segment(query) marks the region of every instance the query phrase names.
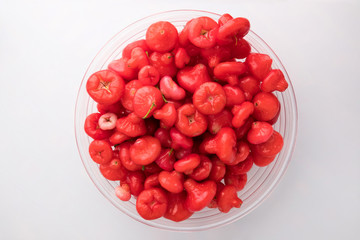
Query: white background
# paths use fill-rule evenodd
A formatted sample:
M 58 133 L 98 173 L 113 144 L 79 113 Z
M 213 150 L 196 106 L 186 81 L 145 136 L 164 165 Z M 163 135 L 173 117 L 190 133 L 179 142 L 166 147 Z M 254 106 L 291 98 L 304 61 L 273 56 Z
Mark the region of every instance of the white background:
M 248 1 L 244 0 L 212 1 L 183 0 L 179 1 L 123 1 L 119 0 L 85 1 L 20 1 L 0 0 L 0 160 L 0 239 L 148 239 L 302 239 L 359 239 L 360 229 L 360 72 L 360 4 L 358 0 L 336 1 L 284 1 L 278 0 Z M 84 170 L 76 148 L 73 123 L 76 94 L 86 68 L 99 49 L 118 31 L 135 20 L 159 11 L 184 8 L 206 10 L 250 18 L 253 30 L 268 42 L 283 62 L 289 73 L 295 89 L 299 108 L 299 127 L 298 140 L 293 159 L 283 180 L 267 201 L 243 219 L 221 228 L 197 233 L 179 233 L 159 230 L 145 226 L 126 216 L 112 206 L 97 190 Z

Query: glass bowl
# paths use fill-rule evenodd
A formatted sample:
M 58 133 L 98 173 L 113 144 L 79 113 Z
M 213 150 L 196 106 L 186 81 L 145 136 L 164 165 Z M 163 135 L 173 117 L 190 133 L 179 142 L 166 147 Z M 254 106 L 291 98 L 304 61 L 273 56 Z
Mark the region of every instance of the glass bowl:
M 206 208 L 199 212 L 197 212 L 190 218 L 182 222 L 173 222 L 164 218 L 149 221 L 145 220 L 138 215 L 135 206 L 136 200 L 132 197 L 131 201 L 125 202 L 118 199 L 115 195 L 114 188 L 120 183 L 106 180 L 101 174 L 96 163 L 93 162 L 88 153 L 88 148 L 91 140 L 84 131 L 84 122 L 87 116 L 91 113 L 96 112 L 96 104 L 88 95 L 86 89 L 86 82 L 91 74 L 102 69 L 106 69 L 107 66 L 112 60 L 120 58 L 123 48 L 128 44 L 136 40 L 144 39 L 146 30 L 152 23 L 163 20 L 169 21 L 175 25 L 178 29 L 182 29 L 187 21 L 193 18 L 203 16 L 207 16 L 217 20 L 220 15 L 218 14 L 204 11 L 188 10 L 176 10 L 154 14 L 139 20 L 126 27 L 114 36 L 99 52 L 90 64 L 82 80 L 78 93 L 75 112 L 75 131 L 78 150 L 85 168 L 89 176 L 95 185 L 104 196 L 117 208 L 132 218 L 147 225 L 162 229 L 180 231 L 195 231 L 204 230 L 225 225 L 240 219 L 260 205 L 270 194 L 279 182 L 285 172 L 290 161 L 294 148 L 297 132 L 297 121 L 298 121 L 296 100 L 293 88 L 289 77 L 283 65 L 277 56 L 267 44 L 257 35 L 251 30 L 245 38 L 252 45 L 252 51 L 267 54 L 273 59 L 272 67 L 275 69 L 281 69 L 289 85 L 288 89 L 283 93 L 275 92 L 281 104 L 281 113 L 278 122 L 274 125 L 274 129 L 281 133 L 284 139 L 284 145 L 282 150 L 275 159 L 269 166 L 261 168 L 254 166 L 248 174 L 248 182 L 243 190 L 238 192 L 238 196 L 244 201 L 240 209 L 234 208 L 227 214 L 222 213 L 215 209 Z

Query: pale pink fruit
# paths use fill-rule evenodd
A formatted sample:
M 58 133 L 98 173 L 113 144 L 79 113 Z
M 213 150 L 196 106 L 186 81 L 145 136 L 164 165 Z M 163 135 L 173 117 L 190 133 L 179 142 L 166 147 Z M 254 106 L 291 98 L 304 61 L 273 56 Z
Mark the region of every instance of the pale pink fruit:
M 120 185 L 115 188 L 115 193 L 118 198 L 123 201 L 127 201 L 130 200 L 131 197 L 130 188 L 128 184 L 125 183 Z
M 105 113 L 99 118 L 99 122 L 98 122 L 100 129 L 105 130 L 111 130 L 115 128 L 116 126 L 117 117 L 116 114 L 112 113 Z

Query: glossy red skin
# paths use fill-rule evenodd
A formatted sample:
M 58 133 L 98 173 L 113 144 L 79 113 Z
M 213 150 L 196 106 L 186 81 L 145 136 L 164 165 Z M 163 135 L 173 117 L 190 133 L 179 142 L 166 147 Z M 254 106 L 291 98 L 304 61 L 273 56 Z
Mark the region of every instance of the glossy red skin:
M 231 14 L 226 13 L 224 14 L 218 19 L 218 23 L 220 27 L 222 26 L 227 22 L 232 19 L 234 18 L 230 15 Z
M 142 48 L 145 52 L 149 52 L 150 50 L 146 43 L 146 40 L 142 40 L 144 39 L 136 41 L 135 41 L 129 44 L 123 49 L 122 56 L 124 58 L 131 58 L 131 53 L 134 48 L 138 47 Z
M 218 79 L 227 82 L 231 85 L 236 85 L 240 82 L 238 77 L 243 74 L 247 71 L 246 65 L 244 63 L 240 62 L 222 62 L 217 65 L 214 69 L 214 76 Z
M 188 37 L 191 43 L 200 48 L 210 48 L 215 46 L 216 42 L 216 37 L 218 26 L 218 24 L 212 19 L 208 17 L 197 17 L 199 18 L 194 18 L 189 24 Z
M 113 145 L 120 144 L 130 139 L 131 138 L 126 135 L 117 131 L 115 131 L 109 138 L 110 143 Z
M 121 102 L 124 108 L 125 108 L 128 110 L 133 111 L 134 109 L 133 105 L 133 101 L 136 91 L 142 87 L 143 87 L 143 84 L 138 80 L 132 80 L 125 85 L 125 88 L 124 93 L 121 99 Z
M 130 157 L 132 161 L 136 164 L 141 165 L 147 165 L 153 162 L 159 157 L 161 150 L 161 146 L 160 142 L 157 138 L 149 136 L 146 136 L 139 138 L 131 145 L 130 150 Z
M 134 172 L 129 171 L 125 180 L 123 181 L 129 185 L 131 194 L 135 196 L 137 196 L 143 191 L 144 187 L 145 176 L 143 172 L 141 171 L 132 171 Z
M 155 67 L 148 65 L 143 67 L 142 67 L 138 73 L 138 79 L 143 86 L 154 86 L 159 82 L 160 76 L 159 72 L 158 71 Z
M 242 204 L 242 200 L 238 198 L 236 189 L 235 187 L 231 185 L 227 185 L 218 193 L 216 197 L 217 199 L 217 204 L 218 208 L 221 212 L 225 213 L 229 212 L 231 208 L 235 207 L 236 208 L 240 208 L 240 207 Z
M 164 124 L 164 123 L 160 121 L 160 128 L 169 129 L 169 127 Z
M 214 198 L 211 201 L 207 207 L 210 208 L 218 208 L 217 200 L 217 196 L 225 186 L 222 182 L 216 182 L 216 186 L 217 186 L 216 190 L 216 194 Z
M 121 118 L 118 119 L 116 123 L 116 127 L 117 131 L 126 135 L 130 137 L 136 137 L 140 136 L 145 135 L 147 130 L 145 125 L 145 121 L 134 113 L 130 113 L 128 116 Z
M 233 116 L 229 110 L 225 109 L 219 113 L 215 115 L 209 115 L 207 116 L 208 122 L 208 131 L 213 134 L 216 134 L 221 128 L 226 127 L 232 127 L 231 121 L 232 121 Z
M 228 174 L 233 175 L 237 175 L 244 174 L 248 172 L 249 172 L 252 167 L 254 162 L 253 161 L 253 154 L 249 154 L 247 158 L 243 161 L 237 164 L 232 166 L 228 165 L 226 170 Z
M 155 162 L 152 162 L 152 163 L 145 166 L 143 166 L 143 171 L 145 175 L 145 176 L 149 176 L 156 173 L 160 173 L 163 169 L 158 166 Z
M 183 106 L 177 109 L 177 120 L 175 124 L 175 127 L 183 134 L 189 137 L 193 137 L 198 136 L 202 134 L 206 131 L 207 127 L 207 121 L 206 117 L 197 110 L 196 109 L 194 105 L 190 104 L 184 104 Z
M 93 113 L 89 115 L 88 115 L 85 121 L 84 128 L 85 131 L 87 135 L 96 140 L 100 140 L 109 138 L 112 135 L 113 131 L 111 130 L 102 130 L 99 126 L 98 122 L 102 114 L 98 113 Z
M 116 148 L 114 149 L 112 154 L 113 158 L 119 159 L 119 152 Z
M 261 90 L 264 92 L 269 92 L 278 91 L 282 92 L 286 90 L 288 88 L 288 84 L 281 70 L 277 69 L 274 69 L 273 71 L 272 69 L 264 79 L 261 85 Z
M 274 130 L 274 131 L 272 135 L 269 139 L 269 140 L 263 143 L 254 145 L 251 146 L 252 151 L 257 154 L 266 157 L 271 157 L 279 153 L 281 150 L 283 146 L 284 142 L 282 137 L 281 134 Z
M 175 105 L 171 103 L 166 103 L 162 108 L 155 111 L 154 112 L 153 114 L 154 118 L 160 120 L 163 124 L 169 128 L 170 128 L 175 124 L 177 117 L 177 112 L 175 108 Z
M 280 106 L 279 100 L 277 98 L 274 94 L 270 93 L 261 92 L 257 94 L 256 94 L 253 99 L 254 107 L 254 111 L 253 116 L 256 120 L 261 121 L 269 121 L 273 119 L 277 114 L 279 112 Z
M 162 128 L 158 128 L 155 133 L 154 135 L 160 142 L 162 147 L 167 148 L 171 148 L 172 142 L 170 135 L 170 134 L 169 130 Z
M 186 67 L 180 70 L 177 74 L 177 80 L 179 85 L 186 90 L 191 93 L 194 93 L 197 88 L 201 85 L 206 82 L 210 82 L 211 80 L 206 66 L 202 64 L 198 64 L 192 67 Z
M 171 148 L 176 149 L 174 150 L 185 149 L 191 149 L 193 146 L 193 139 L 190 137 L 188 137 L 183 134 L 178 130 L 175 128 L 171 128 L 169 134 L 170 134 L 171 142 Z
M 241 191 L 245 186 L 247 182 L 247 174 L 243 174 L 237 175 L 226 174 L 224 178 L 224 179 L 226 185 L 231 185 L 235 187 L 236 191 Z
M 273 119 L 272 119 L 266 122 L 270 123 L 268 124 L 274 125 L 278 120 L 280 115 L 281 105 L 279 102 L 279 110 Z
M 114 154 L 113 157 L 111 161 L 107 163 L 111 169 L 116 169 L 114 170 L 118 169 L 123 168 L 123 167 L 119 158 L 114 157 Z M 105 163 L 104 165 L 106 165 Z
M 146 178 L 144 184 L 144 188 L 145 190 L 148 189 L 156 187 L 159 187 L 160 186 L 159 179 L 158 180 L 159 173 L 156 173 L 151 175 Z
M 250 148 L 248 144 L 244 141 L 241 141 L 237 142 L 237 147 L 236 145 L 237 151 L 236 156 L 234 161 L 230 164 L 228 165 L 235 165 L 243 161 L 247 158 L 250 153 Z
M 212 163 L 212 167 L 209 176 L 209 180 L 214 180 L 212 181 L 218 182 L 222 180 L 225 175 L 226 171 L 226 167 L 224 163 L 220 160 L 218 159 L 220 158 L 216 157 L 217 156 L 211 158 Z
M 236 41 L 232 44 L 231 49 L 231 57 L 238 59 L 242 59 L 247 57 L 250 53 L 251 51 L 251 47 L 250 45 L 245 39 L 237 37 Z
M 112 159 L 110 162 L 106 163 L 100 165 L 99 169 L 102 175 L 107 179 L 113 181 L 123 180 L 125 179 L 127 175 L 127 171 L 122 165 L 119 159 Z M 114 167 L 115 164 L 118 167 Z
M 119 101 L 123 94 L 124 89 L 125 85 L 124 80 L 118 75 L 114 72 L 109 70 L 101 70 L 91 75 L 87 81 L 86 86 L 87 91 L 91 98 L 98 103 L 105 104 L 109 104 L 107 105 L 113 104 Z
M 166 194 L 162 189 L 158 188 L 150 188 L 152 189 L 147 189 L 141 192 L 137 199 L 136 204 L 136 209 L 140 216 L 147 220 L 151 220 L 156 219 L 162 217 L 165 213 L 167 209 L 168 202 Z
M 179 160 L 175 162 L 174 167 L 174 169 L 178 172 L 191 173 L 191 171 L 195 169 L 200 164 L 201 160 L 200 156 L 197 154 L 192 153 Z
M 209 158 L 203 155 L 200 155 L 201 161 L 199 165 L 195 168 L 189 176 L 191 178 L 197 181 L 201 181 L 206 179 L 209 177 L 212 167 L 212 163 Z
M 255 77 L 261 81 L 267 76 L 271 69 L 272 61 L 272 60 L 269 56 L 265 54 L 255 53 L 250 53 L 245 62 L 248 67 L 250 73 Z
M 95 140 L 91 142 L 89 146 L 89 154 L 93 161 L 99 164 L 104 164 L 109 162 L 110 160 L 111 162 L 113 152 L 111 146 L 107 141 L 103 140 Z
M 232 113 L 234 116 L 232 120 L 232 125 L 236 128 L 238 128 L 244 125 L 246 121 L 249 117 L 254 111 L 254 105 L 250 102 L 246 101 L 239 105 L 235 105 L 232 109 Z
M 272 135 L 273 133 L 273 129 L 272 125 L 266 122 L 262 122 L 258 121 L 252 124 L 252 126 L 247 135 L 247 140 L 252 144 L 258 144 L 266 142 Z
M 236 86 L 233 86 L 229 84 L 222 86 L 226 96 L 226 106 L 229 107 L 235 105 L 239 105 L 245 101 L 245 96 L 243 92 L 240 87 Z
M 219 45 L 223 45 L 232 43 L 234 41 L 234 37 L 244 37 L 248 32 L 250 28 L 250 24 L 248 20 L 245 18 L 235 18 L 227 21 L 220 27 L 219 28 L 217 36 L 216 35 L 216 40 Z
M 202 144 L 204 148 L 205 151 L 210 154 L 216 154 L 219 158 L 222 161 L 226 164 L 232 164 L 235 160 L 237 151 L 236 146 L 236 137 L 235 133 L 233 129 L 228 127 L 224 127 L 217 133 L 215 137 L 209 139 L 205 139 Z
M 117 146 L 116 149 L 118 149 L 119 153 L 119 158 L 122 164 L 127 170 L 132 171 L 142 170 L 142 165 L 135 164 L 131 159 L 130 156 L 130 148 L 132 144 L 133 143 L 127 142 L 126 142 Z
M 175 54 L 175 66 L 179 69 L 181 69 L 185 67 L 190 61 L 190 57 L 184 48 L 178 48 Z
M 126 58 L 122 58 L 115 60 L 114 60 L 108 65 L 108 69 L 113 71 L 120 75 L 123 79 L 127 80 L 131 80 L 136 78 L 137 74 L 137 69 L 135 68 L 133 68 L 127 63 L 130 57 Z
M 148 27 L 146 34 L 146 43 L 152 51 L 161 52 L 163 52 L 162 53 L 171 51 L 174 48 L 178 41 L 178 32 L 174 25 L 169 22 L 165 21 L 161 21 L 154 23 Z
M 121 101 L 119 101 L 115 103 L 110 105 L 100 104 L 98 102 L 97 106 L 97 110 L 102 114 L 108 113 L 112 113 L 116 114 L 118 118 L 122 117 L 127 115 L 127 113 L 123 106 L 122 107 Z
M 127 61 L 127 65 L 132 68 L 137 69 L 138 72 L 143 66 L 149 65 L 149 60 L 147 55 L 144 50 L 140 47 L 136 47 L 132 50 L 131 54 L 131 58 Z
M 240 127 L 235 129 L 236 137 L 239 139 L 241 139 L 246 136 L 248 132 L 251 128 L 252 124 L 254 121 L 254 120 L 250 115 L 250 117 L 246 119 L 244 124 Z
M 175 222 L 178 222 L 183 221 L 187 219 L 192 216 L 193 213 L 188 210 L 185 205 L 186 193 L 187 192 L 182 192 L 180 193 L 175 194 L 173 193 L 169 193 L 167 194 L 168 198 L 168 207 L 166 213 L 164 214 L 164 218 L 166 218 Z
M 177 69 L 175 65 L 174 56 L 170 53 L 161 53 L 155 52 L 150 55 L 150 61 L 151 65 L 155 67 L 158 71 L 160 75 L 160 78 L 167 76 L 173 77 L 176 75 L 177 71 Z
M 271 163 L 273 162 L 276 157 L 276 155 L 268 157 L 259 155 L 260 154 L 255 153 L 254 152 L 253 157 L 254 164 L 258 166 L 259 167 L 263 167 L 267 166 Z
M 171 171 L 174 169 L 175 157 L 175 153 L 173 149 L 162 149 L 159 156 L 155 161 L 157 165 L 161 168 L 166 171 Z
M 226 61 L 230 59 L 232 54 L 229 46 L 220 46 L 216 45 L 215 47 L 211 48 L 209 48 L 201 49 L 201 55 L 205 60 L 206 58 L 207 63 L 210 68 L 213 68 L 221 62 Z
M 171 77 L 167 76 L 165 76 L 161 78 L 160 83 L 160 90 L 167 100 L 169 99 L 176 100 L 181 100 L 185 98 L 186 93 L 184 89 L 180 87 L 173 81 Z
M 217 114 L 221 112 L 224 108 L 226 104 L 226 96 L 224 91 L 221 85 L 215 82 L 206 82 L 199 86 L 195 91 L 193 95 L 193 103 L 197 110 L 201 113 L 207 115 Z
M 142 87 L 137 90 L 133 99 L 134 113 L 140 117 L 143 118 L 147 118 L 151 117 L 154 111 L 161 108 L 164 102 L 161 94 L 160 90 L 152 86 L 145 86 L 143 87 Z
M 192 149 L 178 149 L 180 150 L 176 150 L 175 153 L 175 158 L 179 160 L 192 153 Z
M 183 174 L 176 171 L 168 172 L 170 171 L 161 171 L 159 175 L 159 182 L 162 187 L 166 190 L 172 193 L 178 193 L 182 192 L 184 188 L 183 186 L 184 178 Z
M 245 97 L 246 100 L 248 101 L 252 100 L 253 96 L 255 96 L 259 91 L 260 93 L 260 82 L 255 78 L 251 76 L 247 76 L 245 77 L 240 79 L 239 85 L 242 90 L 243 90 Z
M 202 210 L 204 208 L 209 205 L 209 204 L 214 197 L 215 197 L 216 191 L 217 186 L 215 182 L 211 180 L 209 180 L 199 183 L 194 180 L 190 178 L 184 182 L 184 187 L 187 192 L 188 193 L 185 201 L 185 205 L 189 211 L 193 212 Z
M 192 20 L 189 20 L 186 24 L 182 30 L 179 34 L 178 38 L 179 42 L 179 45 L 182 47 L 188 46 L 190 44 L 192 45 L 189 40 L 188 35 L 189 31 L 189 27 L 190 23 Z

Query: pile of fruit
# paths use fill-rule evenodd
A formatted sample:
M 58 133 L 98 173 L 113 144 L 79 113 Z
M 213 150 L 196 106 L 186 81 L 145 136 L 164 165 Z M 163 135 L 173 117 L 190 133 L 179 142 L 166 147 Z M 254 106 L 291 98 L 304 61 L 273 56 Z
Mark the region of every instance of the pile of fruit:
M 243 189 L 247 181 L 247 172 L 255 165 L 262 167 L 270 164 L 283 147 L 283 137 L 271 126 L 277 121 L 280 111 L 280 103 L 272 91 L 285 91 L 288 85 L 281 70 L 272 68 L 272 60 L 268 55 L 251 52 L 251 46 L 244 38 L 250 28 L 249 20 L 242 18 L 234 18 L 225 13 L 216 21 L 208 17 L 200 17 L 190 20 L 180 32 L 169 22 L 165 21 L 156 22 L 147 29 L 146 39 L 133 42 L 124 48 L 121 58 L 111 62 L 106 69 L 93 73 L 87 81 L 86 87 L 89 95 L 97 104 L 98 112 L 90 114 L 85 120 L 85 131 L 93 140 L 89 147 L 90 156 L 99 166 L 99 170 L 106 179 L 120 182 L 115 191 L 116 197 L 127 202 L 133 195 L 136 199 L 136 209 L 143 218 L 149 220 L 164 217 L 173 221 L 182 221 L 206 207 L 216 208 L 225 213 L 234 207 L 239 208 L 243 202 L 238 197 L 237 192 Z

